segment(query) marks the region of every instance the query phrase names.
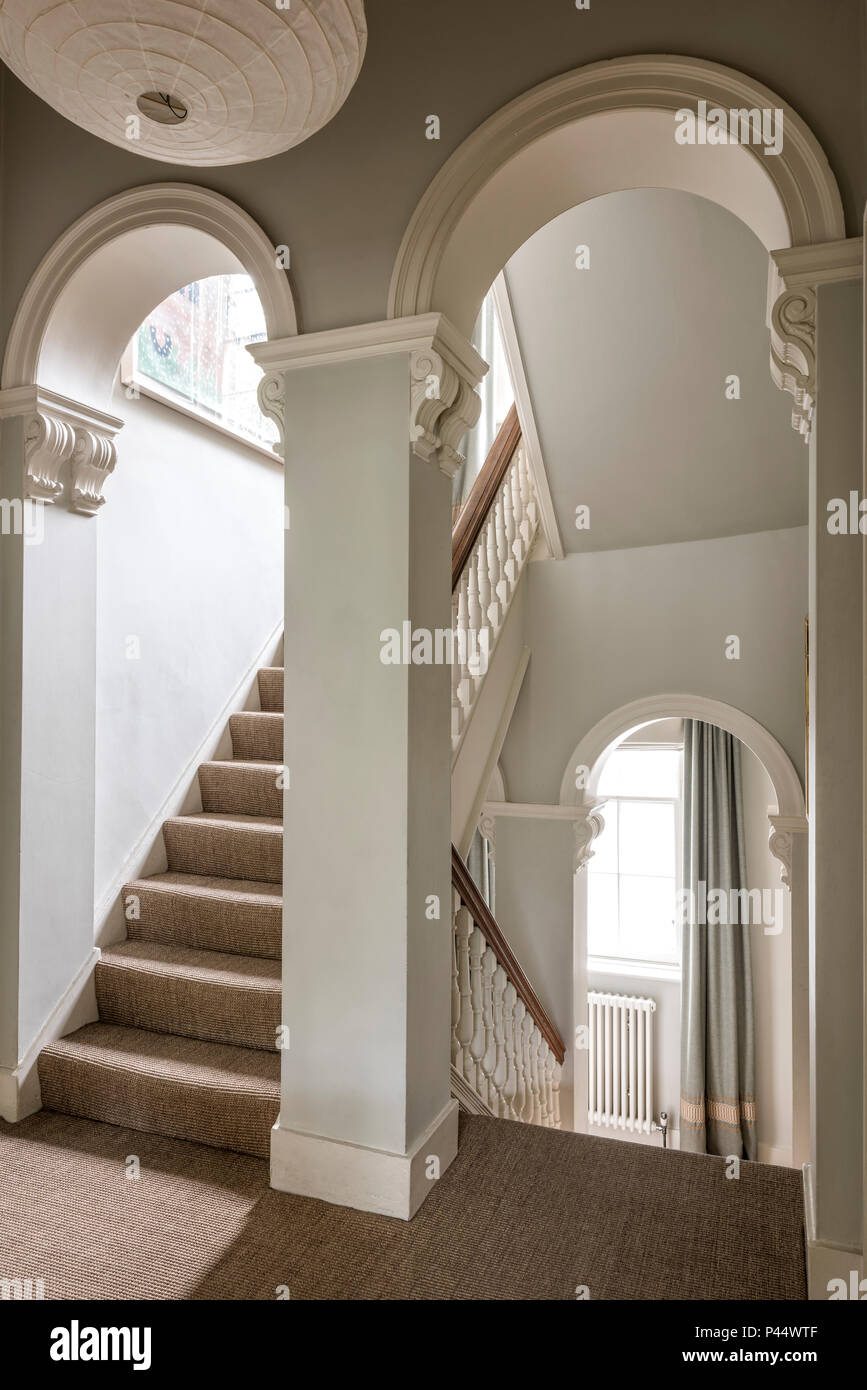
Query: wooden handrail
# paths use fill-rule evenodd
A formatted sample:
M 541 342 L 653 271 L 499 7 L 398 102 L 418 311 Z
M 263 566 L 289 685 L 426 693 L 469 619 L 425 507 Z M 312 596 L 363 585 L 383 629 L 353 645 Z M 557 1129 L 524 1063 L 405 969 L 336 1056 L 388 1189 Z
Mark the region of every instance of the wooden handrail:
M 532 987 L 526 975 L 501 931 L 481 893 L 456 847 L 452 844 L 452 882 L 463 904 L 482 933 L 531 1016 L 550 1046 L 558 1062 L 562 1065 L 565 1057 L 565 1044 Z
M 521 431 L 516 408 L 513 403 L 494 441 L 453 529 L 453 542 L 452 589 L 456 588 L 465 565 L 475 545 L 520 439 Z

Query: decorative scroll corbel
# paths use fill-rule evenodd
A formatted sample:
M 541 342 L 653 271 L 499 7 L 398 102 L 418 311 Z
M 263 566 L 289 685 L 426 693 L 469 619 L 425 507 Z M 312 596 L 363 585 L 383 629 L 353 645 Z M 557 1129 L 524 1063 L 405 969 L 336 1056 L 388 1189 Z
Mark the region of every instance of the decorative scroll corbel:
M 816 294 L 812 288 L 804 286 L 785 291 L 776 298 L 771 308 L 770 319 L 771 350 L 770 359 L 771 374 L 778 387 L 791 395 L 795 403 L 791 422 L 807 444 L 810 437 L 816 400 Z
M 600 811 L 605 801 L 592 801 L 578 807 L 579 816 L 574 820 L 574 850 L 573 871 L 577 872 L 585 868 L 594 853 L 591 847 L 598 836 L 604 828 L 604 821 Z
M 23 498 L 51 504 L 57 504 L 65 488 L 70 509 L 86 515 L 95 515 L 103 504 L 102 487 L 117 463 L 115 437 L 123 426 L 122 419 L 35 385 L 0 390 L 0 419 L 20 419 L 23 427 L 23 457 L 20 474 Z
M 490 856 L 493 861 L 495 857 L 496 825 L 495 816 L 485 809 L 483 809 L 480 815 L 478 828 L 481 835 L 487 842 L 490 848 Z
M 441 422 L 458 395 L 460 384 L 458 373 L 433 347 L 414 350 L 410 356 L 410 436 L 413 452 L 425 461 L 430 462 L 436 459 L 441 440 Z
M 780 875 L 782 884 L 791 891 L 792 887 L 792 870 L 794 843 L 794 835 L 807 833 L 808 825 L 806 817 L 781 816 L 769 813 L 769 849 L 780 865 Z
M 117 454 L 114 432 L 87 427 L 79 427 L 74 430 L 75 439 L 71 460 L 70 509 L 85 515 L 96 515 L 105 502 L 102 489 L 106 479 L 115 469 Z
M 56 502 L 63 490 L 62 470 L 71 457 L 76 442 L 72 424 L 43 408 L 26 420 L 24 436 L 25 450 L 23 493 L 25 498 L 51 504 Z
M 263 374 L 257 389 L 257 398 L 260 409 L 265 416 L 276 424 L 279 435 L 279 450 L 285 459 L 285 382 L 283 372 L 273 371 Z

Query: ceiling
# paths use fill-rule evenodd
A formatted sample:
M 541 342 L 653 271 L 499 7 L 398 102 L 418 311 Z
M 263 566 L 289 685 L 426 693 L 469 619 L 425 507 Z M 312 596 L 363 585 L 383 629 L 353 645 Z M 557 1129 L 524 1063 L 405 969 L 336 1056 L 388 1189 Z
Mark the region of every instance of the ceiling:
M 557 519 L 566 552 L 637 547 L 793 527 L 807 523 L 808 452 L 791 425 L 791 401 L 773 385 L 768 367 L 769 341 L 765 318 L 768 253 L 751 231 L 730 213 L 698 196 L 670 190 L 647 189 L 609 194 L 569 210 L 542 228 L 509 260 L 505 273 Z M 590 507 L 590 529 L 575 529 L 577 506 Z M 726 378 L 739 376 L 740 399 L 726 399 Z M 576 247 L 589 247 L 589 269 L 576 269 Z
M 366 25 L 363 0 L 134 0 L 4 0 L 0 5 L 0 56 L 16 75 L 59 113 L 99 137 L 143 156 L 190 166 L 226 165 L 269 157 L 300 143 L 329 121 L 343 103 L 357 79 L 365 53 Z

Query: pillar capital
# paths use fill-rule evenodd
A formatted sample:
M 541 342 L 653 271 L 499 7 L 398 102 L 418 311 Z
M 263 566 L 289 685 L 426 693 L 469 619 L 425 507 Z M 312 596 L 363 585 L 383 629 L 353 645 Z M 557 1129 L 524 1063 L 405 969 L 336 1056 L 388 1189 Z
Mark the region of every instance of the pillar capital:
M 816 318 L 816 296 L 819 285 L 858 278 L 862 276 L 863 249 L 860 237 L 790 248 L 771 252 L 769 269 L 767 319 L 770 335 L 770 371 L 775 384 L 794 398 L 792 424 L 807 444 L 811 434 L 817 395 Z
M 413 452 L 451 478 L 464 460 L 458 448 L 464 436 L 477 422 L 481 406 L 475 389 L 488 369 L 487 364 L 444 315 L 432 313 L 335 329 L 252 345 L 248 350 L 265 374 L 259 389 L 260 406 L 284 434 L 282 374 L 292 371 L 339 364 L 376 356 L 404 354 L 408 361 L 408 408 L 409 442 Z

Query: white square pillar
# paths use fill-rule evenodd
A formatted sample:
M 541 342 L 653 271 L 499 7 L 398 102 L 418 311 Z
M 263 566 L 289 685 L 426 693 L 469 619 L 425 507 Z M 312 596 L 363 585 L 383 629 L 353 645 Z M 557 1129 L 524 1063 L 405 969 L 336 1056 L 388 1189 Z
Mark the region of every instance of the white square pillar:
M 383 663 L 386 631 L 408 631 L 448 632 L 451 625 L 451 476 L 459 460 L 455 444 L 479 412 L 473 389 L 486 365 L 438 314 L 264 344 L 253 355 L 268 372 L 259 395 L 265 408 L 282 420 L 286 455 L 285 826 L 283 1021 L 289 1036 L 283 1055 L 281 1114 L 272 1138 L 272 1184 L 278 1188 L 409 1219 L 456 1152 L 457 1114 L 449 1095 L 451 962 L 450 797 L 450 671 L 442 662 Z

